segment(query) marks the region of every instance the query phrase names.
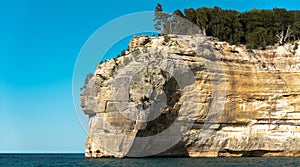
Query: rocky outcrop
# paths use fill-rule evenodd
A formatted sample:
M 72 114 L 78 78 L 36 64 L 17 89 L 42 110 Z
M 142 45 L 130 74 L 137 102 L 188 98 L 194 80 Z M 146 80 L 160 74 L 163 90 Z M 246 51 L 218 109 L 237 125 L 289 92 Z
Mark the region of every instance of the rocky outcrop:
M 89 116 L 89 133 L 86 145 L 86 157 L 117 157 L 172 156 L 207 157 L 228 156 L 300 156 L 300 52 L 292 43 L 284 46 L 275 46 L 262 50 L 248 50 L 243 46 L 232 46 L 227 43 L 197 35 L 169 35 L 167 36 L 151 37 L 143 36 L 134 38 L 129 45 L 129 50 L 125 52 L 125 55 L 99 64 L 92 78 L 85 86 L 81 99 L 82 110 Z

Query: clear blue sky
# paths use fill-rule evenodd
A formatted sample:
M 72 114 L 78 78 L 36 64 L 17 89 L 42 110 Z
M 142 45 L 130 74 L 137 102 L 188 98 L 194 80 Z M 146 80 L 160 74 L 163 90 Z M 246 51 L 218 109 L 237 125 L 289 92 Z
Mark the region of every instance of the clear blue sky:
M 176 9 L 182 9 L 191 7 L 195 8 L 205 6 L 211 7 L 218 6 L 224 9 L 234 9 L 242 11 L 249 10 L 253 8 L 263 9 L 277 7 L 282 7 L 290 9 L 300 9 L 300 2 L 293 0 L 270 0 L 266 1 L 258 0 L 172 0 L 165 1 L 147 0 L 139 0 L 77 1 L 39 0 L 16 1 L 0 1 L 0 152 L 84 152 L 86 134 L 82 129 L 77 119 L 72 99 L 72 75 L 77 56 L 82 46 L 92 33 L 100 27 L 111 20 L 126 14 L 142 11 L 150 11 L 154 9 L 156 4 L 160 2 L 166 12 L 172 12 Z

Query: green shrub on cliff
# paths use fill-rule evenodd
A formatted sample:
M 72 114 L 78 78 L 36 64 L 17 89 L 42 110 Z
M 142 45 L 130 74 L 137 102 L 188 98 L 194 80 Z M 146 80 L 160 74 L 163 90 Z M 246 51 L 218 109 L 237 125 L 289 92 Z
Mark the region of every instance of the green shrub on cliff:
M 219 7 L 210 8 L 202 7 L 203 8 L 193 9 L 194 8 L 184 9 L 182 13 L 179 9 L 175 10 L 173 14 L 185 18 L 198 26 L 204 35 L 216 37 L 221 41 L 225 41 L 231 44 L 242 44 L 246 45 L 248 49 L 265 48 L 266 46 L 275 44 L 282 45 L 287 42 L 295 41 L 300 39 L 300 11 L 297 10 L 289 11 L 285 9 L 277 8 L 270 10 L 262 10 L 254 9 L 250 11 L 242 12 L 234 10 L 224 10 Z M 157 14 L 162 11 L 162 7 L 159 3 L 156 8 L 155 20 L 156 22 L 155 28 L 162 31 L 164 24 L 168 24 L 171 22 L 170 18 L 165 18 Z

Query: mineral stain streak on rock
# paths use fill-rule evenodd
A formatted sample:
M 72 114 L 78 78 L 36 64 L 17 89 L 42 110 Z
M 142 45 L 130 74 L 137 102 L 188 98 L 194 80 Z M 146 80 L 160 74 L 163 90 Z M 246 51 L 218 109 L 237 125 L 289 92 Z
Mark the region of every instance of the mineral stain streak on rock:
M 86 142 L 86 157 L 116 157 L 120 158 L 128 156 L 178 156 L 201 157 L 234 156 L 300 156 L 300 61 L 299 50 L 294 51 L 291 43 L 284 46 L 276 46 L 263 50 L 248 50 L 243 46 L 233 46 L 212 38 L 208 38 L 198 35 L 170 35 L 156 37 L 141 36 L 133 38 L 125 55 L 99 64 L 93 76 L 86 86 L 81 97 L 82 110 L 89 116 L 89 135 Z M 165 146 L 169 147 L 163 151 L 159 150 Z M 159 140 L 151 138 L 160 135 Z M 169 145 L 173 141 L 177 143 Z

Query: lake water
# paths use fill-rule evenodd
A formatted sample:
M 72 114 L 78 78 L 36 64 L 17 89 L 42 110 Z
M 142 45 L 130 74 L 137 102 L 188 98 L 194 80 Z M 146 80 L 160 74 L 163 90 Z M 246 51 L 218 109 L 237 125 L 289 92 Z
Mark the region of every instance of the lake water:
M 280 157 L 252 157 L 230 158 L 135 158 L 115 159 L 111 158 L 97 159 L 88 159 L 84 158 L 84 154 L 0 154 L 0 166 L 65 166 L 101 166 L 105 167 L 114 166 L 128 166 L 139 167 L 143 166 L 152 167 L 177 167 L 200 166 L 205 166 L 203 167 L 212 166 L 225 166 L 229 167 L 236 166 L 286 166 L 300 166 L 300 158 Z

